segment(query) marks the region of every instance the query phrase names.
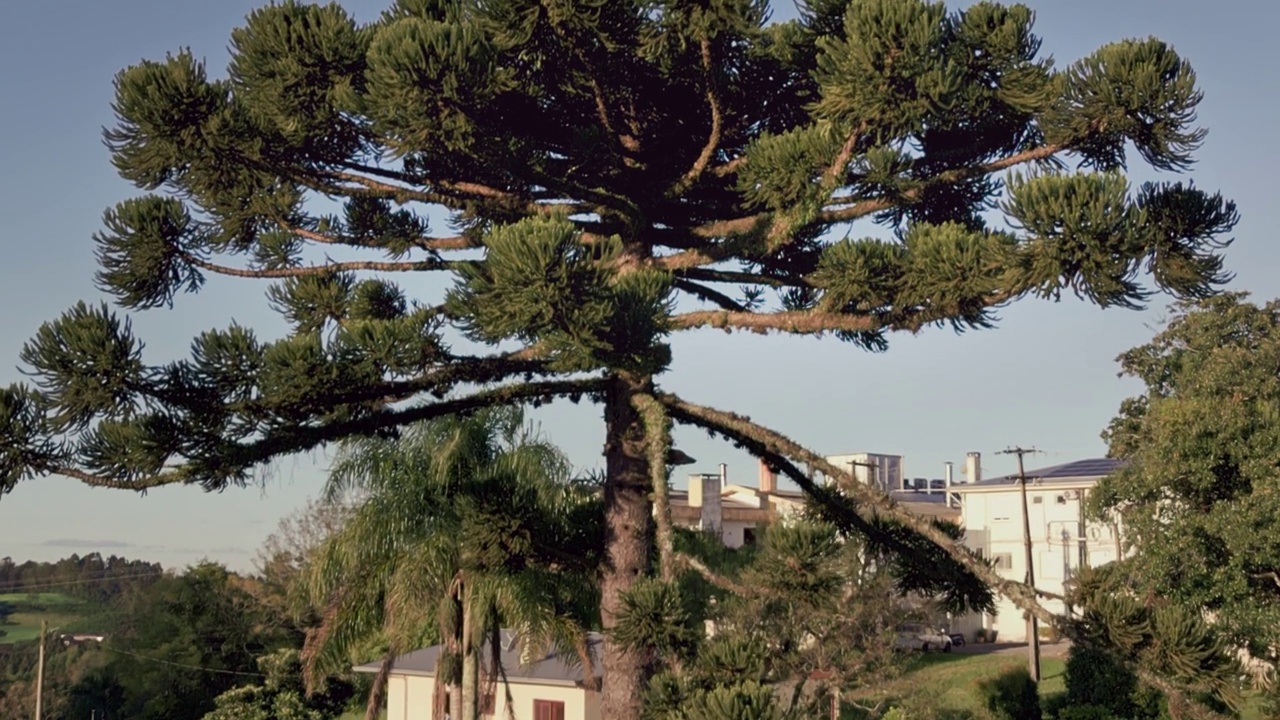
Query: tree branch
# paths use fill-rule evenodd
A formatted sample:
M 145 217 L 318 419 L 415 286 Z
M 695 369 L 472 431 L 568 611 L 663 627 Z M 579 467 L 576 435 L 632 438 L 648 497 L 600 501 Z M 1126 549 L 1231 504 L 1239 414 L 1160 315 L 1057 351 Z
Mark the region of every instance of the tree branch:
M 828 195 L 841 185 L 840 180 L 848 167 L 859 140 L 865 131 L 866 125 L 860 125 L 849 133 L 833 161 L 824 174 L 821 184 Z
M 826 210 L 819 215 L 819 221 L 831 223 L 850 221 L 902 205 L 908 205 L 918 200 L 924 190 L 932 186 L 949 184 L 982 177 L 1021 164 L 1046 160 L 1069 147 L 1064 144 L 1051 144 L 1028 150 L 988 163 L 968 168 L 959 168 L 942 172 L 922 182 L 916 187 L 901 193 L 898 198 L 876 198 L 862 200 L 844 208 Z
M 714 586 L 744 597 L 755 594 L 754 589 L 743 586 L 735 582 L 731 579 L 714 571 L 697 559 L 685 553 L 676 552 L 673 559 L 681 566 L 697 573 Z
M 729 330 L 738 329 L 763 334 L 771 330 L 797 334 L 815 334 L 834 331 L 861 332 L 876 330 L 883 326 L 876 316 L 808 311 L 787 311 L 768 313 L 721 311 L 706 310 L 689 312 L 672 317 L 671 324 L 672 329 L 683 330 L 707 327 Z
M 871 332 L 886 329 L 918 329 L 926 324 L 950 319 L 944 312 L 926 307 L 895 311 L 892 317 L 885 315 L 814 311 L 742 312 L 719 310 L 694 311 L 673 316 L 669 326 L 677 331 L 706 327 L 728 330 L 738 329 L 763 334 L 774 331 L 796 334 L 820 334 L 828 332 Z M 997 307 L 1018 296 L 1020 291 L 1007 290 L 993 293 L 982 299 L 984 309 Z
M 694 164 L 670 190 L 667 196 L 676 197 L 684 193 L 700 179 L 714 155 L 721 141 L 723 120 L 719 97 L 716 90 L 712 63 L 710 38 L 703 37 L 700 44 L 700 50 L 704 79 L 706 84 L 705 95 L 711 118 L 711 126 L 708 138 Z
M 690 403 L 672 394 L 660 393 L 655 396 L 668 410 L 673 419 L 700 427 L 722 435 L 746 447 L 766 459 L 777 458 L 786 461 L 779 466 L 811 497 L 822 496 L 812 479 L 796 469 L 792 462 L 808 465 L 837 480 L 840 488 L 855 502 L 858 520 L 869 526 L 880 518 L 888 518 L 912 530 L 942 549 L 950 558 L 1013 601 L 1021 609 L 1031 612 L 1046 623 L 1057 624 L 1058 618 L 1038 603 L 1033 589 L 1002 577 L 991 567 L 929 521 L 906 510 L 877 488 L 859 482 L 846 470 L 831 463 L 779 433 L 759 425 L 742 416 Z
M 747 159 L 745 155 L 741 155 L 723 164 L 716 166 L 711 169 L 711 173 L 718 177 L 726 177 L 733 174 L 736 174 L 739 169 L 747 163 Z
M 685 279 L 677 278 L 673 282 L 674 287 L 696 296 L 703 300 L 713 303 L 731 312 L 748 312 L 746 307 L 724 294 L 712 289 Z
M 183 253 L 183 258 L 192 265 L 216 274 L 242 278 L 275 279 L 324 275 L 339 272 L 352 271 L 405 272 L 448 270 L 460 265 L 463 261 L 428 260 L 408 262 L 350 261 L 300 267 L 268 268 L 259 269 L 230 267 L 207 261 L 190 253 Z
M 426 420 L 474 411 L 483 408 L 604 392 L 606 382 L 598 378 L 536 382 L 506 385 L 457 398 L 419 405 L 398 410 L 383 409 L 360 416 L 319 425 L 302 426 L 266 432 L 260 439 L 246 443 L 234 443 L 223 451 L 220 469 L 231 471 L 220 477 L 199 477 L 187 464 L 147 478 L 129 479 L 97 475 L 73 467 L 52 464 L 34 468 L 44 474 L 55 474 L 73 478 L 93 486 L 142 491 L 166 485 L 200 483 L 208 489 L 222 489 L 233 474 L 280 457 L 310 450 L 348 437 L 366 435 Z
M 1041 146 L 974 167 L 949 170 L 923 180 L 918 186 L 893 198 L 884 197 L 861 200 L 847 207 L 827 209 L 818 214 L 816 221 L 828 224 L 851 221 L 879 212 L 918 201 L 924 190 L 932 186 L 959 182 L 980 177 L 1021 164 L 1049 159 L 1057 153 L 1069 149 L 1069 145 L 1060 143 Z M 692 228 L 689 232 L 695 237 L 707 240 L 761 236 L 774 222 L 774 213 L 763 212 L 752 215 L 709 223 Z M 767 247 L 769 243 L 762 243 L 757 239 L 747 242 L 723 242 L 708 248 L 697 248 L 661 258 L 657 264 L 668 269 L 680 269 L 712 264 L 729 258 L 745 249 Z M 856 143 L 856 136 L 850 135 L 851 140 Z
M 294 225 L 276 218 L 275 223 L 284 231 L 315 243 L 377 249 L 378 246 L 356 240 L 355 238 L 324 234 L 317 231 Z M 427 251 L 460 250 L 481 247 L 480 243 L 464 236 L 455 236 L 451 237 L 424 237 L 418 238 L 413 241 L 414 246 Z
M 674 543 L 669 498 L 669 486 L 667 473 L 668 455 L 671 445 L 669 422 L 664 407 L 650 395 L 638 394 L 633 397 L 632 403 L 644 422 L 646 448 L 651 477 L 655 516 L 657 546 L 659 557 L 660 577 L 665 582 L 671 582 L 675 577 L 674 557 Z
M 787 287 L 813 287 L 801 278 L 793 279 L 788 279 L 766 274 L 719 270 L 699 267 L 692 267 L 676 270 L 674 274 L 679 278 L 707 282 L 730 283 L 752 285 L 763 285 L 776 288 Z

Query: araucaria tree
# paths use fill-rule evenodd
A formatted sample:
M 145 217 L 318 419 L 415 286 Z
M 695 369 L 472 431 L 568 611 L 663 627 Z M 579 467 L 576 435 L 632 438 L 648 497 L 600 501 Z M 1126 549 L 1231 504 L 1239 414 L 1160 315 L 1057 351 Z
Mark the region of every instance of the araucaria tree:
M 1236 218 L 1232 203 L 1183 182 L 1130 186 L 1122 172 L 1133 158 L 1164 172 L 1188 170 L 1205 132 L 1194 124 L 1200 93 L 1188 62 L 1159 39 L 1118 41 L 1061 70 L 1040 56 L 1029 8 L 980 2 L 959 12 L 918 0 L 808 0 L 798 21 L 773 23 L 759 0 L 397 0 L 377 21 L 361 26 L 337 5 L 278 4 L 256 11 L 232 35 L 226 76 L 214 78 L 187 51 L 127 68 L 116 77 L 116 123 L 105 135 L 119 173 L 148 193 L 107 210 L 98 242 L 98 284 L 131 311 L 167 306 L 215 274 L 274 281 L 267 294 L 295 331 L 269 343 L 240 325 L 198 335 L 187 360 L 148 365 L 126 318 L 107 308 L 82 303 L 42 328 L 21 354 L 34 380 L 0 394 L 0 486 L 53 473 L 95 485 L 138 490 L 176 482 L 215 488 L 247 482 L 261 463 L 353 435 L 385 432 L 409 422 L 491 405 L 587 397 L 604 405 L 606 540 L 601 609 L 605 628 L 614 627 L 625 590 L 648 573 L 652 500 L 662 501 L 669 420 L 700 426 L 740 443 L 811 489 L 797 462 L 812 462 L 834 478 L 846 475 L 786 439 L 743 418 L 662 392 L 656 382 L 671 361 L 670 335 L 707 329 L 832 335 L 857 347 L 881 351 L 894 330 L 990 327 L 997 307 L 1030 296 L 1056 298 L 1065 291 L 1102 306 L 1137 306 L 1154 287 L 1191 298 L 1211 294 L 1224 277 L 1218 251 Z M 857 502 L 846 521 L 875 534 L 872 515 L 896 519 L 1014 597 L 1030 602 L 1024 589 L 1002 582 L 944 532 L 915 520 L 866 487 L 848 487 Z M 643 655 L 610 643 L 604 651 L 604 714 L 618 720 L 637 717 Z M 454 281 L 444 297 L 410 299 L 395 279 L 416 273 L 444 274 Z M 879 221 L 892 240 L 858 239 L 857 221 Z M 460 352 L 454 332 L 494 349 L 486 355 Z M 427 227 L 443 215 L 448 233 Z M 916 547 L 884 532 L 883 542 Z

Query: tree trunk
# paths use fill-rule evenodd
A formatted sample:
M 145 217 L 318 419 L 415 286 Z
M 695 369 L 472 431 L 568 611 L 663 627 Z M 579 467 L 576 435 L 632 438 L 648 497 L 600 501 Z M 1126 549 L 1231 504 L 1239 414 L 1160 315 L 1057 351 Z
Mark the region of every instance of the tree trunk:
M 464 610 L 464 606 L 461 596 L 461 581 L 456 581 L 451 591 L 450 601 L 453 605 L 454 614 L 443 634 L 444 650 L 460 661 L 462 657 L 461 637 L 462 633 L 461 620 Z M 462 690 L 459 680 L 459 674 L 456 667 L 449 674 L 447 681 L 447 715 L 452 720 L 459 720 L 462 716 Z
M 366 705 L 365 720 L 376 720 L 383 712 L 389 674 L 393 667 L 396 656 L 396 651 L 393 646 L 387 652 L 374 679 Z
M 461 657 L 462 662 L 461 675 L 461 707 L 460 720 L 479 720 L 478 692 L 479 688 L 479 655 L 475 641 L 474 615 L 469 586 L 464 586 L 463 595 L 462 618 Z
M 605 402 L 606 438 L 606 477 L 604 487 L 606 533 L 605 542 L 605 564 L 602 570 L 601 615 L 606 638 L 601 653 L 604 681 L 601 703 L 601 716 L 613 720 L 638 720 L 641 712 L 642 693 L 647 681 L 647 667 L 643 652 L 618 646 L 608 639 L 622 609 L 622 595 L 647 573 L 649 564 L 650 532 L 652 507 L 649 497 L 649 476 L 643 419 L 632 404 L 632 396 L 647 389 L 648 379 L 620 374 L 612 377 Z

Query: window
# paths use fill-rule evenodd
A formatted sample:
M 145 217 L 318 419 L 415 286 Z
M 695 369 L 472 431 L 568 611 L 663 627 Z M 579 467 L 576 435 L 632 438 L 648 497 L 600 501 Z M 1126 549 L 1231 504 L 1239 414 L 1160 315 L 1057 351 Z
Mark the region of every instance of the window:
M 565 720 L 565 707 L 563 701 L 537 700 L 533 700 L 533 720 Z
M 746 546 L 754 545 L 756 542 L 756 532 L 755 528 L 744 528 L 743 533 L 743 545 Z
M 1035 495 L 1037 496 L 1033 496 L 1032 501 L 1033 504 L 1043 504 L 1043 497 L 1039 495 Z
M 994 568 L 1000 570 L 1011 570 L 1012 568 L 1013 557 L 1012 553 L 994 553 L 992 557 Z

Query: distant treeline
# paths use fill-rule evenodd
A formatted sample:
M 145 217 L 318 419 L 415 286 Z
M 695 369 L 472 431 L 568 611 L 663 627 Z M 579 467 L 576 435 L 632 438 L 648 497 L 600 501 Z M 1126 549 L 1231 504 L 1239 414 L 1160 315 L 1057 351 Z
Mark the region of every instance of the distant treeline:
M 128 559 L 112 555 L 105 558 L 100 553 L 92 553 L 82 556 L 74 555 L 52 563 L 29 561 L 18 564 L 8 557 L 0 559 L 0 594 L 15 593 L 59 593 L 93 602 L 104 602 L 118 597 L 131 588 L 146 586 L 162 576 L 164 568 L 158 563 Z

